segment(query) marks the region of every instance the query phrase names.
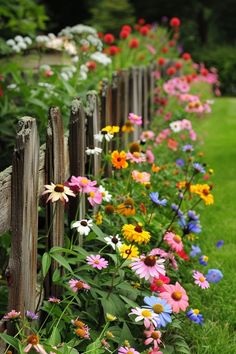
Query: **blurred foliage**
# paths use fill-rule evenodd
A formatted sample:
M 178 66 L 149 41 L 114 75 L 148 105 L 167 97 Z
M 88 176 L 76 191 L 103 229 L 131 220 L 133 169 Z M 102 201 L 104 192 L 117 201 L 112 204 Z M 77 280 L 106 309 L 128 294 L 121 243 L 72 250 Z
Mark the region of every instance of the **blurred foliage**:
M 46 22 L 48 18 L 45 11 L 44 5 L 40 5 L 34 0 L 1 0 L 0 15 L 0 37 L 9 38 L 19 34 L 26 35 L 35 35 L 37 30 L 44 30 L 46 27 Z
M 92 15 L 90 22 L 93 26 L 95 26 L 99 31 L 117 33 L 123 25 L 127 23 L 131 25 L 135 22 L 134 9 L 128 0 L 111 1 L 109 0 L 99 0 L 101 1 L 91 2 L 91 7 L 90 11 Z

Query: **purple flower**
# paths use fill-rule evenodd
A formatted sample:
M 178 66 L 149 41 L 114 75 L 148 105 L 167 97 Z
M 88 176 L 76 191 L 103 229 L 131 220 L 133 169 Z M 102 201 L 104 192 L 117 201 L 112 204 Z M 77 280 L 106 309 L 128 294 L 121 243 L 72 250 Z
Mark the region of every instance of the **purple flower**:
M 221 248 L 224 244 L 224 240 L 219 240 L 216 244 L 217 249 L 218 248 Z
M 177 159 L 175 162 L 177 166 L 182 167 L 186 164 L 185 163 L 183 159 Z
M 40 317 L 38 315 L 31 311 L 26 310 L 28 311 L 26 311 L 26 316 L 28 320 L 36 320 Z
M 195 211 L 191 210 L 188 211 L 188 216 L 190 220 L 198 221 L 199 219 L 199 215 L 197 215 Z
M 203 325 L 203 320 L 204 320 L 202 315 L 200 314 L 198 309 L 191 309 L 186 313 L 188 314 L 186 314 L 189 319 L 194 322 L 200 325 Z
M 182 147 L 182 151 L 187 152 L 192 152 L 194 150 L 192 145 L 191 144 L 187 144 Z
M 205 170 L 201 164 L 197 163 L 193 163 L 193 167 L 195 171 L 203 174 L 205 173 Z
M 159 193 L 157 192 L 153 192 L 149 194 L 150 198 L 155 204 L 163 206 L 166 206 L 167 202 L 167 200 L 165 199 L 160 200 L 159 197 Z
M 202 265 L 207 266 L 208 264 L 208 256 L 203 255 L 199 257 L 199 263 Z
M 190 257 L 194 257 L 202 252 L 199 246 L 192 245 L 191 248 L 192 246 L 192 251 L 190 253 Z

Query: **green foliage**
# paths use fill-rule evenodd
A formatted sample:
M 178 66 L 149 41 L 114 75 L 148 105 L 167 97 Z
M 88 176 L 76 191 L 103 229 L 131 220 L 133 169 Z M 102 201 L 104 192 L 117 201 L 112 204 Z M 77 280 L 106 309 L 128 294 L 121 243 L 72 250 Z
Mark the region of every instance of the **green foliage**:
M 9 38 L 15 35 L 21 34 L 24 35 L 35 35 L 37 30 L 44 30 L 46 22 L 49 19 L 46 15 L 44 6 L 37 3 L 37 1 L 31 0 L 1 0 L 0 15 L 0 36 L 2 37 Z
M 119 29 L 125 24 L 127 23 L 131 26 L 134 22 L 134 15 L 133 17 L 134 11 L 132 6 L 128 0 L 111 1 L 109 0 L 100 0 L 95 2 L 92 2 L 91 6 L 91 10 L 92 18 L 90 21 L 91 24 L 101 31 L 106 32 L 118 33 Z

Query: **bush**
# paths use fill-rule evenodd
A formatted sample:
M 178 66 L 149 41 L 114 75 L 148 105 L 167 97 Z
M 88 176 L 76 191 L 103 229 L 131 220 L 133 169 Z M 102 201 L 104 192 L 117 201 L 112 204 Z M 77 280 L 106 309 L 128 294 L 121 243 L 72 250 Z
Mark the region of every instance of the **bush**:
M 236 95 L 236 48 L 232 46 L 218 46 L 220 47 L 215 47 L 202 49 L 198 51 L 193 54 L 194 59 L 198 62 L 200 61 L 205 63 L 206 67 L 212 67 L 212 66 L 217 68 L 219 72 L 219 79 L 221 83 L 221 88 L 222 94 L 231 95 Z

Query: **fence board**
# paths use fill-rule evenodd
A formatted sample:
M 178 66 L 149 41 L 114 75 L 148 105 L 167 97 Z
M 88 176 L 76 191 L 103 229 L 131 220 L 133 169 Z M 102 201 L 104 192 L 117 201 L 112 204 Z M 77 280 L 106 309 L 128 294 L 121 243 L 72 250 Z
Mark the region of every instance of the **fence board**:
M 10 229 L 11 219 L 11 182 L 12 168 L 11 166 L 6 169 L 0 173 L 0 235 L 2 234 Z
M 6 274 L 9 290 L 9 300 L 8 304 L 9 310 L 15 309 L 23 313 L 27 310 L 34 311 L 36 306 L 36 290 L 37 268 L 37 249 L 38 215 L 38 196 L 37 198 L 38 186 L 39 154 L 39 140 L 35 118 L 25 117 L 18 122 L 18 130 L 16 138 L 16 145 L 13 156 L 12 179 L 12 196 L 11 200 L 12 206 L 11 229 L 12 229 L 11 244 L 11 251 L 8 268 Z

